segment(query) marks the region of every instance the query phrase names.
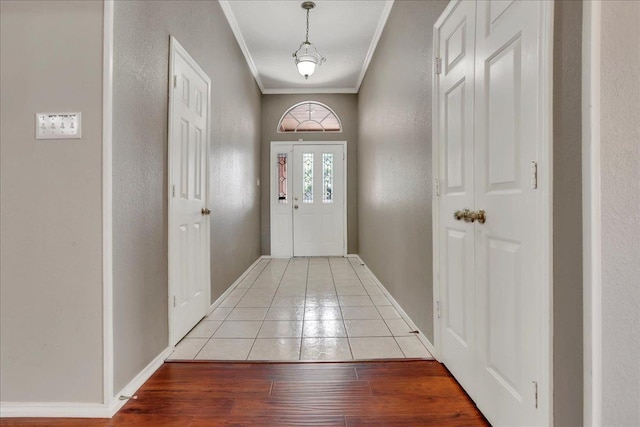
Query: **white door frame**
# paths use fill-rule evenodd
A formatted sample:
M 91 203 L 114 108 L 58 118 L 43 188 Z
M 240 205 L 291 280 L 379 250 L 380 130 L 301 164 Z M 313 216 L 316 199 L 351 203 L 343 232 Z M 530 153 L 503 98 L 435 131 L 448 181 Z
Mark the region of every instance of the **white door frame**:
M 552 85 L 553 59 L 553 0 L 542 3 L 542 36 L 540 42 L 540 93 L 539 93 L 542 141 L 540 141 L 538 175 L 538 203 L 541 220 L 540 226 L 543 231 L 540 240 L 539 253 L 547 255 L 541 257 L 539 265 L 542 272 L 542 281 L 540 289 L 541 319 L 539 342 L 540 353 L 539 364 L 541 377 L 538 385 L 539 409 L 544 412 L 549 425 L 553 425 L 553 324 L 552 297 L 553 293 L 552 266 L 553 257 L 552 234 L 552 202 L 553 198 L 552 173 L 553 168 L 552 113 L 553 89 Z M 439 78 L 433 70 L 432 75 L 432 167 L 434 180 L 433 185 L 432 210 L 433 260 L 433 298 L 435 359 L 440 360 L 441 336 L 440 331 L 439 304 L 442 285 L 439 280 L 439 271 L 440 249 L 438 236 L 440 224 L 438 212 L 440 207 L 438 178 L 440 174 L 439 155 L 439 127 L 434 124 L 439 123 L 438 107 L 439 91 Z M 434 60 L 440 57 L 439 46 L 439 30 L 446 18 L 460 0 L 453 0 L 447 6 L 434 25 L 433 36 L 433 50 Z
M 602 326 L 601 237 L 601 208 L 600 103 L 601 77 L 600 73 L 601 61 L 601 2 L 584 1 L 583 5 L 582 72 L 582 141 L 583 239 L 583 378 L 584 426 L 594 427 L 602 425 Z
M 279 230 L 275 222 L 275 217 L 274 213 L 278 206 L 275 202 L 274 192 L 277 181 L 277 174 L 274 161 L 277 153 L 286 150 L 289 154 L 288 161 L 292 160 L 293 146 L 310 145 L 335 145 L 342 146 L 344 157 L 343 165 L 344 173 L 344 178 L 343 189 L 344 193 L 343 220 L 343 234 L 344 246 L 343 256 L 347 256 L 348 246 L 347 211 L 348 198 L 347 185 L 347 173 L 348 169 L 347 164 L 348 160 L 347 155 L 347 141 L 317 141 L 313 140 L 305 141 L 301 139 L 296 141 L 271 141 L 269 161 L 269 171 L 270 181 L 269 188 L 270 222 L 270 252 L 272 257 L 279 257 L 288 258 L 293 256 L 293 204 L 289 204 L 290 208 L 289 217 L 290 215 L 289 226 L 287 230 Z M 279 250 L 274 245 L 274 235 L 286 233 L 290 243 L 289 251 Z M 292 180 L 288 179 L 287 190 L 288 194 L 292 194 Z M 275 229 L 279 233 L 274 233 Z
M 176 337 L 174 329 L 173 302 L 174 289 L 176 285 L 172 280 L 172 246 L 177 243 L 173 241 L 171 232 L 173 220 L 172 203 L 173 198 L 171 177 L 174 164 L 172 156 L 173 115 L 172 106 L 175 101 L 172 88 L 174 84 L 175 60 L 176 55 L 180 55 L 207 84 L 207 108 L 206 129 L 207 138 L 205 145 L 205 168 L 206 172 L 204 196 L 205 206 L 209 207 L 209 148 L 211 137 L 211 81 L 209 77 L 174 37 L 170 35 L 169 70 L 169 78 L 168 85 L 169 89 L 168 116 L 168 142 L 167 146 L 168 154 L 167 184 L 168 210 L 168 294 L 167 303 L 169 327 L 169 344 L 174 345 L 181 337 Z M 204 258 L 206 264 L 203 268 L 210 273 L 210 240 Z M 205 289 L 206 299 L 211 305 L 211 286 L 209 282 Z M 207 238 L 210 238 L 210 217 L 207 231 Z

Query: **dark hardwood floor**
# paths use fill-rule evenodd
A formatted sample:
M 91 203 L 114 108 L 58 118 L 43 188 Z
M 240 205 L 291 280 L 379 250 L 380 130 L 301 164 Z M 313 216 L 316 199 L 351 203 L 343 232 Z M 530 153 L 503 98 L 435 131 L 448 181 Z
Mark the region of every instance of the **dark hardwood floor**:
M 137 400 L 130 400 L 113 419 L 46 419 L 40 418 L 0 419 L 1 426 L 181 426 L 196 427 L 209 426 L 381 426 L 485 426 L 489 425 L 463 390 L 445 368 L 437 362 L 416 360 L 342 363 L 166 363 L 137 391 Z

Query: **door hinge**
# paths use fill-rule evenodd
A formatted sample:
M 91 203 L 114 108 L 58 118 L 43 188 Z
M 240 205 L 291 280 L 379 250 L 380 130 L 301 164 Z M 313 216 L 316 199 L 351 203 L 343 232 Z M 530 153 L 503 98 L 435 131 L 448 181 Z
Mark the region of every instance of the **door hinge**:
M 436 178 L 434 180 L 434 191 L 436 196 L 439 196 L 440 194 L 439 180 L 440 179 Z
M 175 189 L 175 185 L 173 185 L 172 188 L 172 197 L 175 197 L 176 193 Z
M 176 297 L 174 294 L 173 299 L 173 307 L 176 307 Z
M 440 301 L 436 301 L 436 312 L 437 318 L 441 318 Z
M 437 75 L 441 74 L 442 70 L 442 59 L 437 57 L 436 56 L 434 65 L 435 69 L 435 74 Z
M 538 406 L 538 385 L 537 381 L 532 381 L 534 388 L 534 397 L 535 407 L 537 410 Z
M 173 78 L 173 87 L 176 88 L 177 88 L 177 75 L 174 75 Z
M 533 161 L 531 163 L 531 188 L 533 189 L 537 189 L 538 187 L 538 167 L 537 162 Z

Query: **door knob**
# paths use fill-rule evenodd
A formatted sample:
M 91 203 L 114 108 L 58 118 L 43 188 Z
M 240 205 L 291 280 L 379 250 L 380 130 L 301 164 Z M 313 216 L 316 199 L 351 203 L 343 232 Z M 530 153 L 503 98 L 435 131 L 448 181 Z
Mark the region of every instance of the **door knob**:
M 468 208 L 463 211 L 457 210 L 454 214 L 454 219 L 459 220 L 461 220 L 465 218 L 467 211 L 468 213 Z
M 463 220 L 466 222 L 473 222 L 472 216 L 473 212 L 468 209 L 465 209 L 461 211 L 459 210 L 454 213 L 454 218 L 457 220 Z
M 298 209 L 300 207 L 298 205 L 294 205 L 294 209 Z
M 477 221 L 483 225 L 486 221 L 486 214 L 484 210 L 472 211 L 468 209 L 461 210 L 463 211 L 457 210 L 454 214 L 454 218 L 457 220 L 464 220 L 465 222 L 469 222 L 473 223 L 473 222 Z
M 486 215 L 484 210 L 479 210 L 477 211 L 470 211 L 465 219 L 466 222 L 473 222 L 478 221 L 478 223 L 483 224 L 486 222 Z
M 210 215 L 211 211 L 210 209 L 206 208 L 202 208 L 201 213 L 203 216 L 206 215 Z

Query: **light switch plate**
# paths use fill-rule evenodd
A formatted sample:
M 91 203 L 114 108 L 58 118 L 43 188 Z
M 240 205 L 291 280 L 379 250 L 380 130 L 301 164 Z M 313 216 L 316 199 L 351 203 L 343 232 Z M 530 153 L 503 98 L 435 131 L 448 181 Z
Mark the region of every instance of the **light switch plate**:
M 36 121 L 36 139 L 81 139 L 81 112 L 73 112 L 71 113 L 36 113 L 35 117 Z

